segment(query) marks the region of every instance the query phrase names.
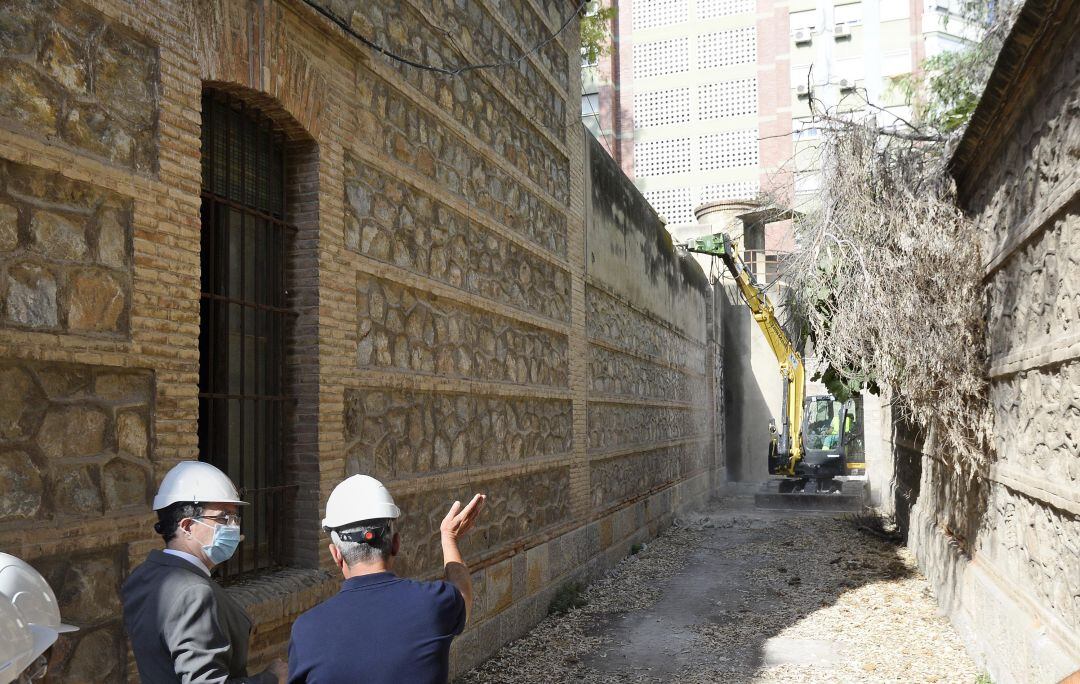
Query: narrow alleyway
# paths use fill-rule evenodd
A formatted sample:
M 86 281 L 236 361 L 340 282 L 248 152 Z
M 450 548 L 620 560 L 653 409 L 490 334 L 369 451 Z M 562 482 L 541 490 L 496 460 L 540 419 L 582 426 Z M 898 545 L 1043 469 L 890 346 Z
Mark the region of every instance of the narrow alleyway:
M 583 592 L 584 606 L 548 618 L 525 637 L 503 648 L 493 658 L 460 679 L 466 682 L 976 682 L 979 673 L 946 619 L 938 614 L 936 603 L 907 550 L 868 533 L 834 515 L 811 515 L 755 510 L 749 500 L 737 498 L 687 518 Z

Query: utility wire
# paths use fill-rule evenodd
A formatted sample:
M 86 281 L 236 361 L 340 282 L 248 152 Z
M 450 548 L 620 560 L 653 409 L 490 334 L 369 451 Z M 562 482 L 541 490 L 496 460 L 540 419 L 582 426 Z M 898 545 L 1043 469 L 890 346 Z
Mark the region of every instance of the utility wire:
M 452 68 L 441 67 L 417 61 L 397 54 L 393 52 L 353 29 L 349 22 L 323 7 L 314 0 L 303 0 L 307 5 L 332 22 L 348 34 L 375 51 L 393 60 L 414 68 L 450 76 L 459 76 L 464 73 L 475 70 L 503 68 L 517 65 L 529 56 L 541 50 L 561 35 L 584 8 L 589 0 L 581 0 L 574 12 L 567 18 L 557 31 L 530 49 L 513 59 L 500 62 L 473 64 L 466 63 Z
M 615 153 L 615 149 L 611 140 L 608 135 L 604 130 L 602 121 L 599 115 L 598 107 L 599 105 L 599 96 L 596 109 L 590 106 L 592 110 L 591 116 L 596 121 L 597 129 L 607 144 L 607 149 L 610 155 L 614 158 Z M 585 97 L 589 94 L 585 92 L 584 82 L 581 83 L 582 96 Z

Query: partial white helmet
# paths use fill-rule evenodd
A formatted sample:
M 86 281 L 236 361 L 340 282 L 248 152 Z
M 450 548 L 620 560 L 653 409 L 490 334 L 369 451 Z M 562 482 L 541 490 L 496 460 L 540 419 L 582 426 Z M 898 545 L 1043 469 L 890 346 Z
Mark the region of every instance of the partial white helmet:
M 22 671 L 35 659 L 34 637 L 29 624 L 25 622 L 20 613 L 6 596 L 0 595 L 0 684 L 9 684 L 17 679 Z M 57 637 L 53 632 L 53 641 Z
M 210 503 L 227 503 L 239 505 L 248 505 L 241 501 L 236 487 L 225 473 L 209 463 L 198 461 L 184 461 L 173 467 L 164 477 L 153 502 L 153 509 L 157 511 L 179 502 Z
M 62 622 L 57 600 L 52 589 L 36 569 L 24 561 L 10 554 L 0 552 L 0 602 L 8 602 L 17 610 L 20 617 L 29 627 L 32 643 L 32 650 L 29 658 L 21 667 L 26 667 L 35 659 L 46 651 L 57 639 L 59 634 L 77 631 L 78 628 Z
M 321 523 L 325 529 L 338 529 L 358 522 L 375 519 L 397 519 L 400 515 L 400 511 L 386 487 L 376 479 L 365 475 L 353 475 L 338 484 L 330 494 L 326 508 L 326 516 Z

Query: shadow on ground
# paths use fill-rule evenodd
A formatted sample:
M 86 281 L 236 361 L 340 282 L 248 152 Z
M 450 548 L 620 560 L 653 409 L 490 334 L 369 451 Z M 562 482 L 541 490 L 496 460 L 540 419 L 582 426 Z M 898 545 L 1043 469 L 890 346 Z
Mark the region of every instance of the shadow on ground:
M 856 644 L 836 643 L 826 633 L 817 638 L 791 640 L 776 638 L 785 628 L 836 602 L 841 595 L 867 583 L 907 578 L 912 572 L 898 555 L 896 546 L 856 532 L 836 514 L 805 514 L 720 508 L 703 517 L 703 540 L 682 572 L 657 588 L 660 598 L 650 610 L 611 617 L 598 626 L 610 635 L 610 646 L 586 659 L 586 664 L 598 672 L 665 681 L 685 681 L 687 677 L 716 676 L 712 681 L 742 681 L 750 679 L 765 666 L 825 664 L 852 658 Z
M 726 682 L 973 681 L 976 672 L 947 621 L 937 614 L 934 601 L 903 547 L 860 530 L 837 515 L 755 510 L 750 499 L 734 497 L 686 519 L 684 528 L 662 536 L 640 558 L 625 563 L 587 592 L 591 604 L 562 616 L 550 617 L 523 639 L 509 645 L 484 664 L 462 677 L 462 682 Z M 664 558 L 680 556 L 675 564 Z

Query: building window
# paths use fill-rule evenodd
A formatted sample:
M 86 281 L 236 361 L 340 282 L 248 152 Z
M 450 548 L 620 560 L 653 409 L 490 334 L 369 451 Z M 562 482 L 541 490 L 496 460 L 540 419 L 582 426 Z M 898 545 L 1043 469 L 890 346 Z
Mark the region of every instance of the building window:
M 582 117 L 594 118 L 598 116 L 600 111 L 599 104 L 599 93 L 586 93 L 582 95 Z
M 285 465 L 289 403 L 286 381 L 286 338 L 293 316 L 286 301 L 286 251 L 295 230 L 286 223 L 285 139 L 269 120 L 225 93 L 208 92 L 203 97 L 200 367 L 198 438 L 201 458 L 226 471 L 250 506 L 242 508 L 244 541 L 235 557 L 221 568 L 225 576 L 271 568 L 284 563 L 286 496 L 295 488 L 286 484 Z

